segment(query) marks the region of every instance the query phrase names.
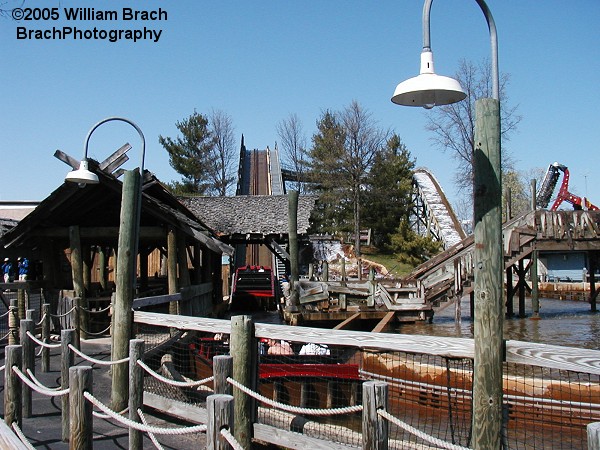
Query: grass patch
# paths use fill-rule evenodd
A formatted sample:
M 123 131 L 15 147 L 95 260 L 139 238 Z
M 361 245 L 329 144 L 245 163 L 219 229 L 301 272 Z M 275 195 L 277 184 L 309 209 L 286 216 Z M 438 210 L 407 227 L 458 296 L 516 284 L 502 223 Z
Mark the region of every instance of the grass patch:
M 389 271 L 392 277 L 400 278 L 409 274 L 415 266 L 401 262 L 401 255 L 392 254 L 379 252 L 379 250 L 371 246 L 367 247 L 361 247 L 361 251 L 365 258 L 382 265 Z

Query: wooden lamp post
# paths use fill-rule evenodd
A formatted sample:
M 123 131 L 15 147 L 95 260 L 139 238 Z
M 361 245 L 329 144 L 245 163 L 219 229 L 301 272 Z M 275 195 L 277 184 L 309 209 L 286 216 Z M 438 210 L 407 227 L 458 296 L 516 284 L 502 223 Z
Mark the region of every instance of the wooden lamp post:
M 475 317 L 474 322 L 474 342 L 475 348 L 473 390 L 473 449 L 500 449 L 502 430 L 503 317 L 503 263 L 501 201 L 501 139 L 499 89 L 498 48 L 495 22 L 484 0 L 476 0 L 485 16 L 490 33 L 492 60 L 492 82 L 493 98 L 477 99 L 476 106 L 474 155 L 474 237 L 475 241 L 474 262 Z M 458 102 L 467 97 L 456 80 L 436 75 L 433 68 L 433 55 L 431 51 L 429 22 L 432 0 L 425 0 L 423 11 L 423 46 L 420 75 L 400 83 L 397 87 L 391 101 L 402 106 L 421 106 L 426 108 Z

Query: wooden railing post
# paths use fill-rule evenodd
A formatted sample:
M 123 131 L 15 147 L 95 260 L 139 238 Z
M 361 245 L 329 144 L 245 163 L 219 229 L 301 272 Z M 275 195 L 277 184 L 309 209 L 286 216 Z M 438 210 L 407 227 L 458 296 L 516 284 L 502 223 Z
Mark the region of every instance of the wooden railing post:
M 81 297 L 75 297 L 73 300 L 73 305 L 74 309 L 71 315 L 72 319 L 72 327 L 75 331 L 75 337 L 73 345 L 78 349 L 81 349 L 80 342 L 82 333 L 81 332 L 82 318 L 81 301 Z
M 35 332 L 33 320 L 27 319 L 23 319 L 20 323 L 20 337 L 22 348 L 22 365 L 21 369 L 24 374 L 27 374 L 27 370 L 35 371 L 35 346 L 33 342 L 26 333 L 28 332 L 32 334 Z M 31 388 L 24 383 L 22 385 L 22 395 L 23 417 L 28 418 L 32 416 L 32 393 Z
M 213 358 L 214 394 L 222 394 L 233 395 L 233 387 L 226 379 L 233 376 L 233 357 L 230 355 L 218 355 Z
M 91 366 L 77 366 L 69 368 L 70 402 L 70 441 L 69 450 L 91 450 L 93 447 L 93 409 L 92 405 L 84 396 L 84 392 L 93 393 L 93 370 Z
M 388 450 L 388 424 L 386 420 L 378 415 L 377 411 L 380 409 L 387 410 L 388 396 L 388 383 L 377 381 L 368 381 L 363 383 L 363 406 L 362 421 L 363 439 L 362 446 L 363 450 Z
M 144 348 L 144 340 L 140 339 L 130 339 L 129 364 L 129 419 L 141 424 L 141 419 L 137 410 L 143 408 L 144 378 L 144 371 L 142 367 L 137 364 L 137 360 L 143 360 Z M 130 427 L 129 430 L 129 450 L 141 450 L 143 447 L 143 433 Z
M 69 345 L 73 345 L 75 338 L 75 329 L 66 329 L 61 331 L 61 390 L 69 388 L 69 373 L 70 367 L 74 365 L 74 352 L 69 347 Z M 69 402 L 69 396 L 64 394 L 61 398 L 61 416 L 62 438 L 63 442 L 68 442 L 69 440 L 70 429 Z
M 234 434 L 234 399 L 232 395 L 216 394 L 207 397 L 207 410 L 208 416 L 206 437 L 207 439 L 207 450 L 229 450 L 231 447 L 221 434 L 221 429 L 228 429 L 230 433 Z M 251 447 L 243 447 L 248 449 Z
M 258 343 L 255 337 L 255 328 L 251 316 L 243 315 L 231 317 L 231 342 L 230 347 L 231 353 L 234 357 L 233 364 L 233 380 L 256 392 L 257 380 L 257 363 Z M 252 397 L 242 392 L 238 389 L 234 389 L 235 431 L 235 436 L 237 440 L 244 449 L 251 449 L 253 426 L 256 409 L 256 403 Z
M 22 406 L 21 385 L 20 380 L 11 367 L 21 367 L 22 359 L 22 349 L 20 345 L 7 345 L 5 349 L 4 392 L 4 419 L 6 424 L 10 426 L 16 422 L 20 427 L 22 423 Z
M 18 303 L 16 299 L 11 299 L 10 301 L 8 322 L 9 324 L 9 334 L 8 341 L 9 345 L 15 345 L 19 344 L 19 326 L 18 307 Z
M 50 323 L 51 317 L 50 308 L 50 304 L 44 303 L 42 307 L 41 332 L 42 342 L 49 344 L 50 340 Z M 50 349 L 46 347 L 42 347 L 41 360 L 41 369 L 43 373 L 49 372 L 50 368 Z

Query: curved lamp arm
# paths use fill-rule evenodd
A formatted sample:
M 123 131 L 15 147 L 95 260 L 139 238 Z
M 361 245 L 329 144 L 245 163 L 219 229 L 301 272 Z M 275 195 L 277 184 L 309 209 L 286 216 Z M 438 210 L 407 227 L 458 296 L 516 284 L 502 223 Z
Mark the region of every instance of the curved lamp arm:
M 498 58 L 498 43 L 496 27 L 492 14 L 484 0 L 475 0 L 480 7 L 486 19 L 489 29 L 491 46 L 492 82 L 492 95 L 494 99 L 499 100 L 499 81 Z M 431 51 L 430 34 L 430 11 L 433 0 L 425 0 L 423 11 L 423 17 L 422 21 L 423 25 L 423 51 Z
M 110 121 L 121 121 L 129 124 L 136 129 L 141 139 L 142 143 L 142 149 L 140 171 L 141 175 L 143 176 L 145 154 L 145 138 L 140 128 L 133 122 L 128 119 L 120 117 L 109 117 L 100 121 L 93 126 L 88 133 L 85 140 L 84 147 L 85 155 L 84 153 L 84 158 L 87 159 L 88 147 L 91 136 L 96 129 L 103 124 Z

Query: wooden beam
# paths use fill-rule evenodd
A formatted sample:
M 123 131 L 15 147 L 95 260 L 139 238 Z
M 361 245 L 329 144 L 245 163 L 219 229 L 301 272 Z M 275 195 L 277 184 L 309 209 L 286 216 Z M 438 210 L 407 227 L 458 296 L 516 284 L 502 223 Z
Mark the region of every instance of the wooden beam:
M 55 157 L 66 164 L 70 166 L 75 170 L 79 169 L 80 161 L 74 158 L 73 158 L 60 150 L 56 150 L 54 154 L 54 158 Z
M 118 238 L 119 234 L 119 227 L 80 227 L 80 239 L 89 239 Z M 51 227 L 49 228 L 40 228 L 32 230 L 30 236 L 45 238 L 68 238 L 69 234 L 68 228 L 62 227 Z M 166 240 L 166 232 L 162 227 L 156 226 L 146 226 L 140 228 L 140 239 L 147 239 Z
M 122 156 L 126 154 L 132 147 L 129 143 L 125 143 L 123 146 L 118 149 L 112 154 L 107 158 L 99 164 L 99 168 L 109 173 L 113 171 L 106 169 L 113 164 L 117 160 Z
M 374 333 L 378 333 L 383 332 L 383 331 L 389 323 L 395 316 L 395 312 L 392 311 L 387 313 L 385 317 L 375 326 L 371 332 Z
M 336 330 L 344 329 L 345 328 L 356 319 L 357 319 L 361 316 L 361 312 L 357 312 L 340 323 L 336 325 L 333 329 Z

